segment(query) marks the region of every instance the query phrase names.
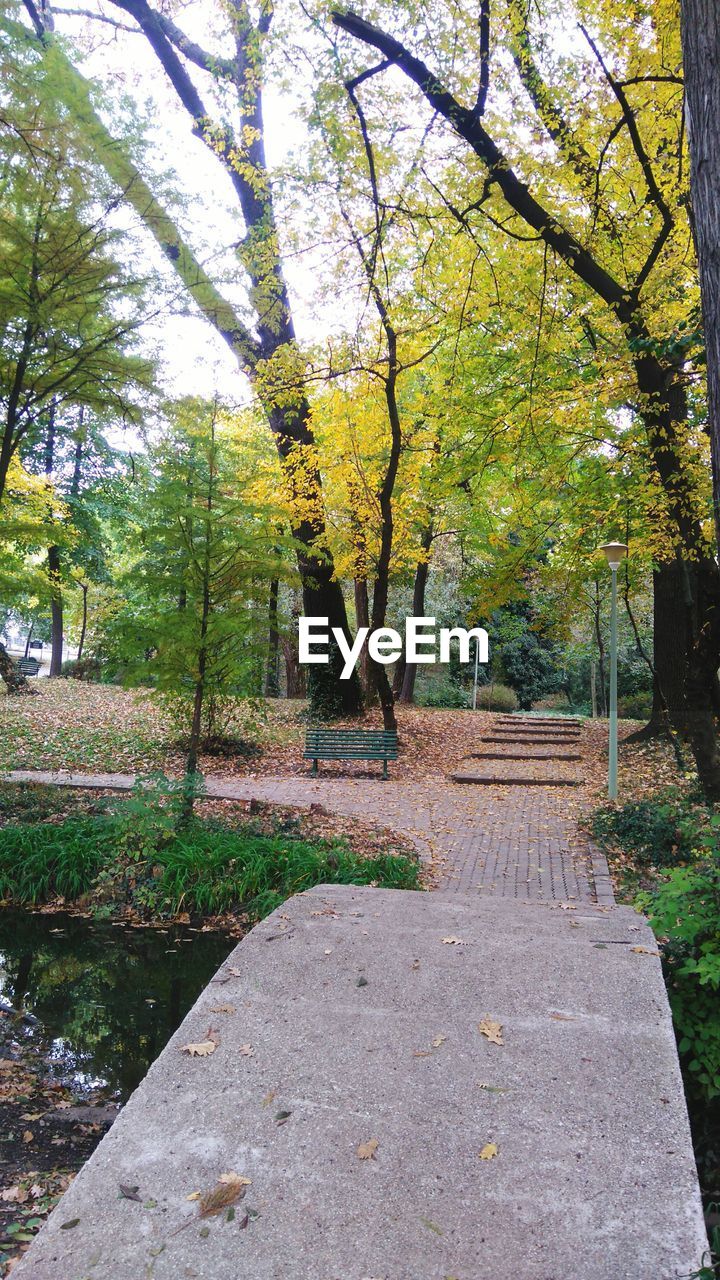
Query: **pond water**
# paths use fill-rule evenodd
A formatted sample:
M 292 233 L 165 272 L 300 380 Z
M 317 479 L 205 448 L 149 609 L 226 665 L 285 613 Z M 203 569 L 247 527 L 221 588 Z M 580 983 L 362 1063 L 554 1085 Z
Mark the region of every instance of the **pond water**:
M 0 1006 L 23 1013 L 25 1018 L 12 1020 L 17 1037 L 19 1022 L 26 1040 L 38 1040 L 44 1047 L 49 1075 L 81 1093 L 105 1087 L 123 1102 L 135 1088 L 195 1000 L 237 942 L 226 934 L 206 932 L 180 926 L 164 929 L 138 928 L 69 915 L 36 913 L 14 909 L 0 909 Z

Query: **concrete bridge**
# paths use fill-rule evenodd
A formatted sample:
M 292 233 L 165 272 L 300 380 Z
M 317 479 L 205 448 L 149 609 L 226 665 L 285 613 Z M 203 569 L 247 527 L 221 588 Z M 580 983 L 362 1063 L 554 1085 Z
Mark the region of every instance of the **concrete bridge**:
M 434 894 L 327 886 L 296 896 L 244 938 L 197 1002 L 12 1275 L 19 1280 L 632 1280 L 680 1280 L 700 1267 L 707 1244 L 671 1021 L 655 941 L 645 922 L 628 907 L 537 902 L 464 892 Z

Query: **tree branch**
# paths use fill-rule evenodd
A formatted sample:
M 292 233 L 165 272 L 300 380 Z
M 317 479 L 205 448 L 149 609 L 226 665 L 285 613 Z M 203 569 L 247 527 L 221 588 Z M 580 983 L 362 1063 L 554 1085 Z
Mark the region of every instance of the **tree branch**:
M 120 22 L 106 15 L 96 12 L 90 10 L 74 8 L 70 9 L 65 8 L 59 9 L 55 8 L 55 13 L 61 16 L 81 17 L 110 25 L 116 30 L 132 34 L 142 34 L 139 27 L 134 27 Z
M 489 87 L 490 47 L 490 0 L 481 0 L 479 23 L 480 41 L 480 72 L 478 93 L 473 111 L 476 117 L 480 118 L 484 115 Z
M 576 276 L 611 307 L 623 324 L 628 325 L 635 319 L 632 299 L 622 287 L 547 208 L 541 205 L 511 167 L 508 159 L 484 128 L 473 112 L 463 107 L 425 63 L 413 55 L 398 41 L 352 12 L 332 13 L 333 22 L 351 35 L 378 50 L 387 60 L 396 64 L 420 89 L 429 103 L 471 147 L 488 168 L 490 179 L 499 187 L 509 206 L 569 265 Z

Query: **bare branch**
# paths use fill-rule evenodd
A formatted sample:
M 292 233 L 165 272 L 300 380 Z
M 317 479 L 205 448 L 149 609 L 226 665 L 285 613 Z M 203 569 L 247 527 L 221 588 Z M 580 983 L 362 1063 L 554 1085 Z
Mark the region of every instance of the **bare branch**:
M 478 93 L 473 113 L 479 118 L 483 116 L 485 111 L 489 86 L 490 44 L 490 0 L 481 0 L 479 23 L 480 37 L 480 72 Z
M 132 26 L 120 22 L 102 13 L 84 9 L 79 9 L 55 8 L 55 14 L 62 16 L 81 17 L 110 25 L 116 30 L 132 34 L 143 34 L 138 26 Z

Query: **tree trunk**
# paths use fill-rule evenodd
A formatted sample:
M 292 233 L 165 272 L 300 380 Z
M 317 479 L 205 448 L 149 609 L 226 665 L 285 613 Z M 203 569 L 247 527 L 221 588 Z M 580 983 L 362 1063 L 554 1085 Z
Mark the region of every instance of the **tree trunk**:
M 690 157 L 691 217 L 699 271 L 707 364 L 708 426 L 711 444 L 713 491 L 716 531 L 720 540 L 720 8 L 715 0 L 681 0 L 682 34 L 686 115 Z
M 356 630 L 370 625 L 369 601 L 367 579 L 363 577 L 355 577 L 354 582 L 354 594 L 356 625 Z M 366 644 L 361 651 L 358 670 L 360 679 L 366 698 L 369 699 L 373 691 L 370 676 L 370 662 Z
M 82 612 L 81 629 L 77 654 L 77 661 L 81 660 L 83 651 L 86 633 L 88 606 L 88 596 L 89 584 L 84 582 L 81 585 L 83 595 Z
M 601 607 L 599 587 L 595 581 L 595 599 L 593 611 L 593 617 L 596 640 L 598 650 L 599 686 L 599 701 L 600 713 L 602 717 L 607 717 L 607 690 L 605 674 L 605 652 L 601 621 Z
M 418 561 L 415 577 L 413 595 L 413 617 L 424 617 L 426 588 L 429 572 L 429 555 L 432 544 L 433 531 L 431 524 L 423 531 L 421 542 L 422 558 Z M 417 663 L 406 663 L 402 686 L 399 700 L 401 704 L 410 705 L 414 700 L 414 691 L 417 672 Z
M 596 687 L 596 666 L 595 662 L 592 658 L 590 661 L 590 682 L 591 704 L 591 714 L 593 719 L 597 719 L 598 715 Z
M 265 696 L 269 698 L 277 698 L 279 694 L 279 673 L 278 669 L 279 655 L 278 606 L 279 580 L 275 577 L 270 584 L 268 618 L 268 646 L 265 685 Z
M 666 732 L 665 707 L 672 727 L 685 739 L 688 735 L 688 719 L 684 686 L 686 669 L 688 603 L 685 598 L 682 568 L 676 560 L 657 567 L 653 573 L 653 662 L 654 672 L 652 709 L 650 718 L 642 737 L 656 736 Z
M 27 659 L 29 655 L 29 650 L 34 628 L 34 620 L 32 620 L 27 635 L 24 653 L 24 658 Z
M 51 678 L 59 676 L 61 672 L 63 655 L 63 598 L 60 586 L 60 554 L 58 546 L 49 546 L 48 551 L 48 569 L 51 582 L 51 657 L 49 674 Z
M 49 674 L 51 678 L 61 675 L 63 644 L 63 605 L 61 587 L 61 575 L 60 552 L 57 545 L 50 545 L 47 554 L 48 570 L 51 592 L 51 657 Z M 52 524 L 51 490 L 54 467 L 54 458 L 56 434 L 56 404 L 53 399 L 49 408 L 47 433 L 45 447 L 44 467 L 50 507 L 49 518 Z
M 36 691 L 30 688 L 28 681 L 20 672 L 8 653 L 4 645 L 0 641 L 0 677 L 6 686 L 8 694 L 33 693 Z

